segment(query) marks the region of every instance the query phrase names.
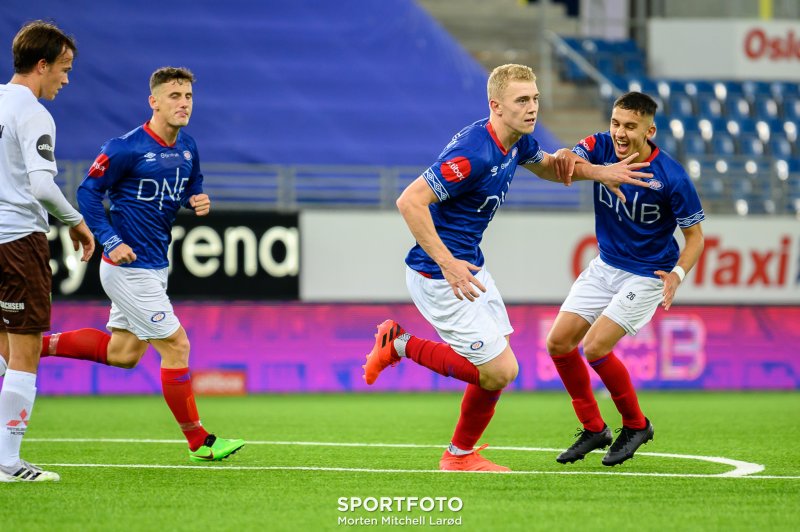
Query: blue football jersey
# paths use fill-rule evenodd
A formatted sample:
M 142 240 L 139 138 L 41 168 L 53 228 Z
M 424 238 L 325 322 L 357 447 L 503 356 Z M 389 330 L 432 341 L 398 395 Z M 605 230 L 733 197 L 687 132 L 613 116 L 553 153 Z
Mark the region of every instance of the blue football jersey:
M 602 260 L 613 267 L 642 276 L 655 277 L 655 270 L 670 271 L 677 262 L 680 252 L 674 233 L 677 226 L 684 228 L 694 225 L 704 220 L 704 213 L 700 200 L 691 180 L 681 165 L 651 142 L 652 153 L 648 159 L 650 166 L 642 170 L 653 175 L 648 188 L 631 185 L 622 185 L 620 190 L 625 194 L 626 204 L 622 202 L 602 184 L 594 182 L 594 202 L 596 233 Z M 610 165 L 618 162 L 610 132 L 604 132 L 587 137 L 573 148 L 574 152 L 591 163 L 595 164 Z
M 173 146 L 168 145 L 153 132 L 147 123 L 122 136 L 108 141 L 89 169 L 77 192 L 78 203 L 88 225 L 103 247 L 105 256 L 122 243 L 129 245 L 138 257 L 133 263 L 120 266 L 153 269 L 168 267 L 167 251 L 171 240 L 171 231 L 179 209 L 188 206 L 189 198 L 193 195 L 202 193 L 203 180 L 196 143 L 190 136 L 181 130 Z M 110 222 L 106 215 L 103 200 L 107 192 L 110 205 Z
M 544 155 L 537 141 L 530 135 L 525 135 L 508 150 L 504 149 L 494 133 L 488 117 L 470 125 L 461 130 L 442 151 L 436 162 L 422 174 L 439 200 L 429 206 L 436 232 L 455 258 L 465 260 L 477 266 L 483 266 L 484 258 L 479 246 L 484 232 L 496 211 L 503 203 L 518 165 L 541 162 Z M 442 279 L 443 275 L 439 267 L 417 243 L 406 256 L 406 264 L 412 269 L 432 278 Z

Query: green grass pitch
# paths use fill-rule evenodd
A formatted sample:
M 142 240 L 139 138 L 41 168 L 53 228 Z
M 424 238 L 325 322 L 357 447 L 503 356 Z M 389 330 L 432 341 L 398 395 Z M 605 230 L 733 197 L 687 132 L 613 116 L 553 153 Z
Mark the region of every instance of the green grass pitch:
M 800 393 L 747 393 L 645 392 L 639 398 L 655 427 L 655 440 L 642 448 L 634 459 L 612 469 L 600 465 L 601 454 L 593 453 L 582 462 L 566 466 L 555 463 L 556 451 L 571 445 L 577 424 L 566 393 L 510 393 L 501 398 L 495 418 L 481 441 L 492 444 L 483 455 L 514 470 L 512 474 L 438 473 L 438 460 L 454 426 L 461 397 L 451 394 L 371 394 L 258 396 L 197 399 L 205 426 L 223 437 L 243 437 L 250 442 L 242 451 L 220 464 L 190 464 L 183 441 L 161 397 L 39 397 L 23 447 L 23 458 L 61 473 L 62 482 L 52 484 L 0 484 L 5 517 L 0 529 L 17 531 L 202 530 L 206 531 L 415 529 L 510 530 L 797 530 L 800 522 Z M 340 511 L 339 498 L 404 497 L 461 499 L 461 511 Z M 611 427 L 619 427 L 619 417 L 608 398 L 602 398 L 601 407 Z M 415 524 L 392 524 L 391 518 L 422 519 Z M 434 525 L 439 518 L 456 520 L 454 525 Z

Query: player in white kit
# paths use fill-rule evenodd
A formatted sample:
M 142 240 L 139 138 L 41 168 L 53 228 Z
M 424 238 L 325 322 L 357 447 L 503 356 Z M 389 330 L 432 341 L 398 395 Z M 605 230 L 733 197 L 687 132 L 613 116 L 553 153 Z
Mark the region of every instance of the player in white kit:
M 0 482 L 31 481 L 59 481 L 57 473 L 42 470 L 20 458 L 21 442 L 28 426 L 36 394 L 36 377 L 43 332 L 50 329 L 50 301 L 52 276 L 49 264 L 49 248 L 46 235 L 49 229 L 47 211 L 71 227 L 69 233 L 76 250 L 83 247 L 82 260 L 87 261 L 94 250 L 94 239 L 82 217 L 67 201 L 53 180 L 58 171 L 55 159 L 55 124 L 50 114 L 38 99 L 53 100 L 60 89 L 68 83 L 76 47 L 72 38 L 50 23 L 35 21 L 23 26 L 13 40 L 14 73 L 9 83 L 0 86 L 0 317 L 0 353 L 9 355 L 8 361 L 0 357 L 0 375 L 5 374 L 0 400 Z

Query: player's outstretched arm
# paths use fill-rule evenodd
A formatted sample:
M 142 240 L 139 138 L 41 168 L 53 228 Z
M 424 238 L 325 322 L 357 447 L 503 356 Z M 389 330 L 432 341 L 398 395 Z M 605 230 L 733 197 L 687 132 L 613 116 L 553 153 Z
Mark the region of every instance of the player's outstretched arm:
M 667 272 L 659 270 L 654 272 L 664 282 L 662 306 L 668 311 L 673 301 L 678 287 L 681 283 L 685 275 L 694 267 L 702 253 L 704 248 L 704 238 L 701 224 L 699 223 L 686 228 L 681 228 L 685 239 L 685 245 L 680 255 L 678 262 L 671 272 Z
M 209 196 L 206 194 L 197 194 L 190 197 L 189 202 L 190 206 L 194 209 L 196 216 L 205 216 L 209 214 L 211 202 Z
M 419 177 L 406 188 L 396 202 L 398 208 L 412 234 L 423 249 L 440 267 L 445 278 L 451 287 L 456 298 L 474 301 L 479 295 L 478 290 L 486 292 L 486 288 L 474 277 L 473 272 L 477 272 L 480 268 L 464 260 L 456 259 L 442 241 L 436 230 L 428 207 L 438 199 L 423 177 Z
M 652 174 L 642 172 L 638 170 L 649 166 L 649 162 L 637 163 L 630 162 L 639 154 L 635 153 L 622 161 L 611 165 L 593 165 L 570 150 L 563 148 L 552 155 L 546 153 L 540 162 L 523 165 L 541 178 L 550 181 L 564 183 L 566 187 L 571 185 L 572 181 L 589 180 L 601 182 L 625 203 L 625 199 L 619 187 L 624 184 L 646 187 L 650 186 L 643 179 L 651 178 Z

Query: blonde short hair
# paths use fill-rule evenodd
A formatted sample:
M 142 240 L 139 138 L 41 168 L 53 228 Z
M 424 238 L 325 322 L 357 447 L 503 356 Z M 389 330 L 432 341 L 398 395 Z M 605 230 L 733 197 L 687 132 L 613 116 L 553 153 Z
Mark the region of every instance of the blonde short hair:
M 511 81 L 525 81 L 536 82 L 536 76 L 531 68 L 525 65 L 513 64 L 507 64 L 496 67 L 490 74 L 487 85 L 487 95 L 489 100 L 498 98 L 505 90 Z

